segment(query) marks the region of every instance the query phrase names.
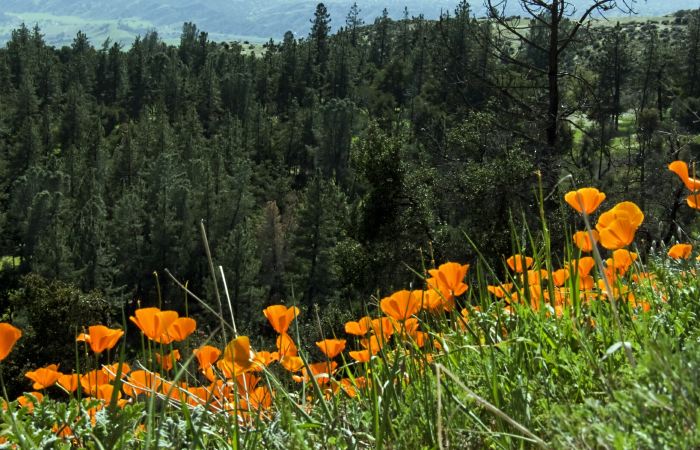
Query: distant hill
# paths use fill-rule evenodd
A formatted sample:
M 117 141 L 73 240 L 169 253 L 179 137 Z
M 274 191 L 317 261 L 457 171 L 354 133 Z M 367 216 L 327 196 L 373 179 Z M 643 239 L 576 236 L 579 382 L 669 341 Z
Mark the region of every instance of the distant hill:
M 1 0 L 0 5 L 0 44 L 6 42 L 11 32 L 23 22 L 30 26 L 38 23 L 48 42 L 57 45 L 70 43 L 79 29 L 85 32 L 97 46 L 108 37 L 128 45 L 137 36 L 155 28 L 165 41 L 178 41 L 183 22 L 193 22 L 201 29 L 207 31 L 213 40 L 247 40 L 258 42 L 271 38 L 278 39 L 289 29 L 299 36 L 306 35 L 318 0 L 209 0 L 205 1 L 177 0 L 158 1 L 154 0 Z M 402 18 L 405 6 L 412 17 L 422 14 L 427 18 L 437 18 L 441 12 L 453 10 L 458 0 L 357 0 L 363 19 L 369 24 L 386 8 L 392 18 Z M 640 16 L 655 16 L 667 14 L 682 9 L 690 9 L 699 7 L 697 0 L 649 0 L 636 2 L 635 7 Z M 331 15 L 333 30 L 343 25 L 352 1 L 344 0 L 324 1 Z M 476 16 L 483 14 L 483 4 L 479 2 L 473 5 Z M 573 0 L 574 4 L 585 5 L 589 0 Z M 514 5 L 509 13 L 518 15 L 519 11 Z

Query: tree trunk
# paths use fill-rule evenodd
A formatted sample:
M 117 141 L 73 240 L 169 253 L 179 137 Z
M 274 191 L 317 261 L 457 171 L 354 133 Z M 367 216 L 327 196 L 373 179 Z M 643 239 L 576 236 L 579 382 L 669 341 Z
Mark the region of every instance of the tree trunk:
M 550 8 L 551 18 L 548 48 L 548 107 L 546 121 L 546 148 L 541 157 L 537 163 L 542 174 L 543 187 L 547 193 L 555 186 L 558 175 L 557 164 L 557 157 L 559 149 L 559 139 L 558 126 L 560 101 L 558 68 L 559 64 L 559 25 L 561 18 L 559 12 L 561 0 L 553 0 Z

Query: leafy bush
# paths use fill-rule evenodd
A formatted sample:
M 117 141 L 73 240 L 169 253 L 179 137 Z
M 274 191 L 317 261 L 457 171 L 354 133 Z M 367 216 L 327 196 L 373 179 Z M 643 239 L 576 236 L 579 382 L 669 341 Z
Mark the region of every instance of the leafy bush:
M 18 288 L 8 294 L 13 323 L 23 331 L 23 336 L 14 351 L 22 355 L 22 359 L 14 359 L 15 364 L 5 365 L 6 381 L 10 395 L 16 395 L 29 387 L 28 380 L 22 375 L 28 370 L 35 368 L 38 360 L 44 363 L 58 363 L 63 371 L 68 373 L 75 367 L 76 349 L 75 337 L 87 326 L 100 323 L 109 324 L 115 314 L 115 305 L 111 303 L 98 291 L 84 293 L 74 285 L 56 280 L 48 280 L 36 274 L 30 274 L 21 278 Z

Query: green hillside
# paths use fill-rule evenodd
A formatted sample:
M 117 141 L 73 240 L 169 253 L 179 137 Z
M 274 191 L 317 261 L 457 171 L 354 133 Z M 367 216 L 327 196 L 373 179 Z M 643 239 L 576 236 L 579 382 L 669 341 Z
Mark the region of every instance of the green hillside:
M 127 45 L 138 35 L 144 36 L 148 31 L 156 30 L 166 42 L 177 42 L 183 22 L 193 22 L 208 32 L 213 40 L 264 42 L 271 38 L 279 40 L 288 29 L 299 37 L 307 35 L 310 25 L 309 21 L 317 2 L 302 0 L 287 1 L 277 0 L 264 2 L 236 1 L 190 2 L 179 0 L 164 2 L 152 0 L 134 0 L 126 6 L 121 2 L 62 0 L 50 0 L 39 2 L 19 0 L 5 0 L 0 7 L 0 45 L 10 38 L 10 31 L 23 23 L 30 27 L 37 23 L 43 31 L 47 42 L 56 45 L 70 44 L 73 36 L 81 29 L 97 46 L 109 37 L 112 41 Z M 361 19 L 370 24 L 386 7 L 391 18 L 402 19 L 406 7 L 409 17 L 423 16 L 429 19 L 437 19 L 441 13 L 453 12 L 458 2 L 453 0 L 424 1 L 392 1 L 362 0 L 358 2 Z M 633 3 L 635 17 L 661 17 L 679 10 L 697 7 L 692 0 L 648 0 Z M 330 0 L 325 3 L 331 15 L 333 29 L 342 27 L 352 3 L 344 0 Z M 612 20 L 629 20 L 622 10 L 612 10 L 605 16 Z M 512 15 L 521 15 L 526 13 L 511 2 L 506 12 Z M 471 8 L 476 16 L 484 16 L 483 5 L 474 3 Z M 577 0 L 571 3 L 580 10 L 583 6 L 583 0 Z

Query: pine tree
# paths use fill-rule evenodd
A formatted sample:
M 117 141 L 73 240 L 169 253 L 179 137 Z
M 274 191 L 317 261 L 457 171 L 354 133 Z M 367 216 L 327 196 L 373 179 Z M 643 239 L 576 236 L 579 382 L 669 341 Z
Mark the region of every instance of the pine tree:
M 348 179 L 348 175 L 351 139 L 356 111 L 355 105 L 349 100 L 332 99 L 322 106 L 319 135 L 319 145 L 316 155 L 316 163 L 322 175 L 327 179 L 333 178 L 342 186 Z
M 685 69 L 685 78 L 684 82 L 686 95 L 690 97 L 700 97 L 700 8 L 689 13 L 687 29 L 687 36 L 686 43 L 687 43 L 684 67 Z
M 8 65 L 10 70 L 12 85 L 18 87 L 22 81 L 28 79 L 33 80 L 37 71 L 37 57 L 35 40 L 27 27 L 22 23 L 19 28 L 12 31 L 10 40 L 6 43 Z
M 78 86 L 86 92 L 92 92 L 94 84 L 94 70 L 95 50 L 90 44 L 86 34 L 79 30 L 71 45 L 70 59 L 68 63 L 67 78 L 66 80 L 67 84 L 74 84 Z
M 259 283 L 267 289 L 267 304 L 272 304 L 282 301 L 286 296 L 285 282 L 286 278 L 286 267 L 288 263 L 288 228 L 283 221 L 280 211 L 275 201 L 270 201 L 263 207 L 260 222 L 257 228 L 257 246 L 260 264 Z
M 127 54 L 128 94 L 128 109 L 129 115 L 133 118 L 139 117 L 147 101 L 148 79 L 148 75 L 146 71 L 146 58 L 144 44 L 138 35 Z
M 292 286 L 308 309 L 314 304 L 329 302 L 334 296 L 338 282 L 339 269 L 335 258 L 334 249 L 337 243 L 343 239 L 341 223 L 346 203 L 344 196 L 333 180 L 324 180 L 320 173 L 316 173 L 309 183 L 300 201 L 300 208 L 298 212 L 297 226 L 292 245 L 294 258 L 291 267 L 294 274 Z
M 373 34 L 371 48 L 371 61 L 379 68 L 383 68 L 389 61 L 391 57 L 391 45 L 390 26 L 392 21 L 388 16 L 388 12 L 386 8 L 384 8 L 381 16 L 374 20 Z
M 128 91 L 128 80 L 125 60 L 121 45 L 115 42 L 110 47 L 108 39 L 100 52 L 97 71 L 96 90 L 96 96 L 105 103 L 111 105 L 120 105 L 124 100 Z
M 326 7 L 323 3 L 319 3 L 316 8 L 312 22 L 312 26 L 310 34 L 310 40 L 313 46 L 313 63 L 317 72 L 317 78 L 316 87 L 321 86 L 324 82 L 327 71 L 327 65 L 329 57 L 329 36 L 331 29 L 330 25 L 331 19 Z
M 150 280 L 150 272 L 161 268 L 147 267 L 146 262 L 148 249 L 147 244 L 146 225 L 150 211 L 145 202 L 145 187 L 142 182 L 123 189 L 121 195 L 111 209 L 112 217 L 108 225 L 109 247 L 113 253 L 114 269 L 114 286 L 138 298 L 147 294 L 144 287 Z
M 364 23 L 360 15 L 361 11 L 356 2 L 354 2 L 350 9 L 346 17 L 346 28 L 350 35 L 350 42 L 353 47 L 357 47 L 358 43 L 359 35 L 359 29 Z
M 204 67 L 201 71 L 198 82 L 197 105 L 200 121 L 204 127 L 206 137 L 210 136 L 214 133 L 221 111 L 221 99 L 218 78 L 214 65 L 213 57 L 204 62 Z
M 277 95 L 277 109 L 281 112 L 286 112 L 289 107 L 290 101 L 295 92 L 297 72 L 298 56 L 297 57 L 298 46 L 294 34 L 290 31 L 286 31 L 284 35 L 279 54 L 281 58 L 279 73 Z

